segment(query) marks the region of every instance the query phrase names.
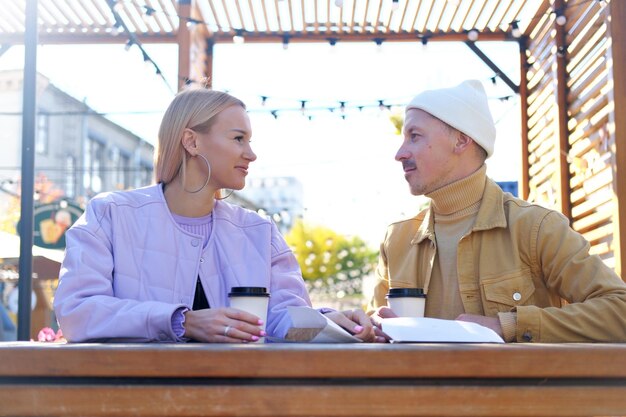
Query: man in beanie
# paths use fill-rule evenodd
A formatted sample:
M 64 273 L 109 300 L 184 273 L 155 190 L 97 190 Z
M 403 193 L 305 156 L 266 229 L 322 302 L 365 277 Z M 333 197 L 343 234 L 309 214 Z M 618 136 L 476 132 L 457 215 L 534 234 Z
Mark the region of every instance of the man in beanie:
M 480 82 L 471 80 L 450 88 L 426 91 L 416 96 L 406 108 L 403 142 L 395 157 L 401 163 L 412 194 L 430 197 L 429 206 L 415 217 L 391 224 L 382 243 L 375 291 L 369 307 L 373 322 L 380 327 L 381 319 L 396 316 L 386 305 L 385 297 L 390 287 L 419 287 L 427 294 L 425 317 L 470 321 L 491 328 L 509 342 L 547 342 L 626 341 L 626 284 L 596 256 L 589 256 L 589 243 L 569 226 L 568 219 L 560 213 L 523 201 L 503 192 L 486 174 L 485 160 L 493 154 L 496 131 L 485 92 Z

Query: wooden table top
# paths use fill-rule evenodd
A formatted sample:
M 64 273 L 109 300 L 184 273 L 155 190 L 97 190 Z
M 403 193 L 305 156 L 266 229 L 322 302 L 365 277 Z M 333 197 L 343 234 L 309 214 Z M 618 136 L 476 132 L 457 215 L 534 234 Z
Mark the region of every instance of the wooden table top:
M 28 342 L 0 342 L 0 377 L 29 377 L 44 376 L 67 377 L 200 377 L 231 378 L 372 378 L 626 378 L 626 344 L 432 344 L 248 344 L 67 344 Z

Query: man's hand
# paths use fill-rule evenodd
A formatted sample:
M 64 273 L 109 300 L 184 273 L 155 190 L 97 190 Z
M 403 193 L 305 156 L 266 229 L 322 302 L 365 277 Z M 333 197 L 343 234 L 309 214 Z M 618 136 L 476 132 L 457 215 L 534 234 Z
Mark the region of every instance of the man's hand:
M 501 337 L 503 337 L 501 324 L 498 318 L 482 316 L 480 315 L 468 314 L 464 313 L 460 315 L 455 319 L 461 321 L 472 322 L 483 326 L 489 328 L 495 332 Z
M 398 317 L 390 308 L 386 306 L 381 306 L 369 317 L 374 325 L 374 329 L 376 336 L 376 342 L 388 342 L 391 338 L 382 331 L 382 320 L 388 318 L 393 318 Z

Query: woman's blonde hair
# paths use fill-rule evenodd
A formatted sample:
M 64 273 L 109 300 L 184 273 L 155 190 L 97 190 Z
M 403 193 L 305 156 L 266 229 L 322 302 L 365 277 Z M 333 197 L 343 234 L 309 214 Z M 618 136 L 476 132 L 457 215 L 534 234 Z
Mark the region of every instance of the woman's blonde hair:
M 200 133 L 207 133 L 215 121 L 216 116 L 225 109 L 234 105 L 239 105 L 245 109 L 245 104 L 240 100 L 226 93 L 200 88 L 194 88 L 178 93 L 167 109 L 162 119 L 158 135 L 158 142 L 154 160 L 155 182 L 167 184 L 175 178 L 184 167 L 186 160 L 186 152 L 181 141 L 184 129 L 189 128 Z

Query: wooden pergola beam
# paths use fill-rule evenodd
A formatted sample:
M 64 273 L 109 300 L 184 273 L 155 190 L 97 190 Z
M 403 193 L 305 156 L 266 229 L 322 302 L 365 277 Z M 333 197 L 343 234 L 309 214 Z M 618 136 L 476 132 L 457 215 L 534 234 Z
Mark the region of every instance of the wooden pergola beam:
M 304 43 L 319 42 L 328 42 L 328 38 L 333 38 L 340 42 L 365 42 L 380 38 L 385 39 L 386 42 L 420 42 L 422 36 L 428 36 L 428 41 L 459 41 L 463 42 L 467 40 L 467 34 L 463 32 L 444 33 L 436 32 L 421 33 L 415 32 L 392 33 L 387 36 L 381 33 L 373 34 L 326 32 L 314 33 L 298 33 L 282 32 L 260 33 L 244 32 L 245 42 L 254 43 L 266 43 L 271 42 L 282 43 L 285 35 L 289 36 L 290 42 L 300 42 Z M 39 37 L 40 44 L 125 44 L 128 39 L 125 35 L 113 36 L 109 33 L 95 34 L 49 33 L 42 33 Z M 143 44 L 177 44 L 179 35 L 175 32 L 167 34 L 135 33 L 136 38 Z M 480 41 L 516 41 L 508 33 L 486 31 L 480 33 Z M 19 34 L 0 34 L 0 44 L 16 45 L 23 44 L 25 38 Z M 212 34 L 213 43 L 232 43 L 233 32 L 217 32 Z

